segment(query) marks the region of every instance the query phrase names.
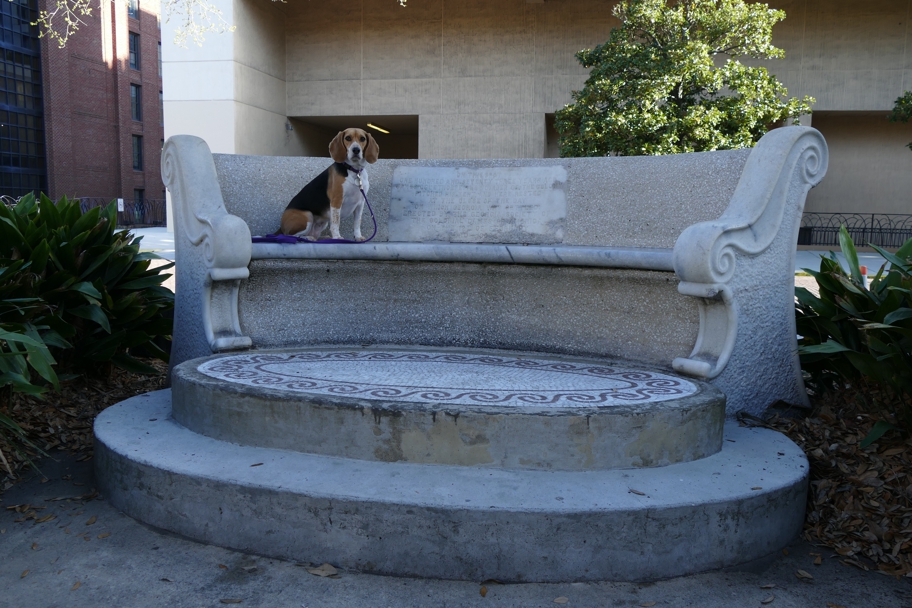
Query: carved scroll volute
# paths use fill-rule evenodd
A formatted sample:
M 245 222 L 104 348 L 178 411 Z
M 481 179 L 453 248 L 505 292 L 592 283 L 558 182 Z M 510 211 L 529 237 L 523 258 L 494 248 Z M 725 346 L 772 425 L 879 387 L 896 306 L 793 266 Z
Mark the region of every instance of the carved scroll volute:
M 209 268 L 224 269 L 246 269 L 250 261 L 252 248 L 249 228 L 243 220 L 228 213 L 224 205 L 215 167 L 209 147 L 203 139 L 189 135 L 177 135 L 168 139 L 162 152 L 162 174 L 164 182 L 172 195 L 174 212 L 177 216 L 177 226 L 191 244 L 202 248 L 203 258 Z
M 734 346 L 738 318 L 736 298 L 726 287 L 735 272 L 738 253 L 753 256 L 763 253 L 770 246 L 780 230 L 790 197 L 798 195 L 800 206 L 796 213 L 801 213 L 807 191 L 820 182 L 827 170 L 828 152 L 825 140 L 819 132 L 809 127 L 786 127 L 771 131 L 762 138 L 749 156 L 729 206 L 718 219 L 695 224 L 685 229 L 677 239 L 673 252 L 673 267 L 681 280 L 679 292 L 699 298 L 701 318 L 700 334 L 693 352 L 689 358 L 676 359 L 672 365 L 679 371 L 712 379 L 723 371 Z

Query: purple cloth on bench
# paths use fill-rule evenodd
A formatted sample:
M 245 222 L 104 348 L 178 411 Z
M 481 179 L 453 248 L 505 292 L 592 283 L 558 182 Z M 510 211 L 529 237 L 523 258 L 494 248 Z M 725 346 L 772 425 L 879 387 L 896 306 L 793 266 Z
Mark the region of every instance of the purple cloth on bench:
M 262 236 L 252 236 L 252 243 L 272 243 L 295 244 L 299 242 L 309 242 L 304 239 L 292 235 L 274 234 Z
M 275 243 L 286 244 L 309 243 L 343 243 L 360 244 L 363 242 L 343 239 L 321 239 L 316 241 L 312 241 L 291 235 L 273 234 L 262 236 L 252 236 L 252 243 Z M 364 243 L 371 239 L 367 239 Z

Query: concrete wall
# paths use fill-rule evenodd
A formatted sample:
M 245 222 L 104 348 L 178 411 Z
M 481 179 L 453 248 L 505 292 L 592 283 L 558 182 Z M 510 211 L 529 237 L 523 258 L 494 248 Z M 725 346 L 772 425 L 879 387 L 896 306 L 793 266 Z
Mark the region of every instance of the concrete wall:
M 904 145 L 912 141 L 912 126 L 888 122 L 886 115 L 902 92 L 912 89 L 912 0 L 883 0 L 861 3 L 844 0 L 773 0 L 770 4 L 787 12 L 788 18 L 774 28 L 774 42 L 786 51 L 786 59 L 766 63 L 769 68 L 788 88 L 791 95 L 816 97 L 811 124 L 824 135 L 830 147 L 830 169 L 825 180 L 807 196 L 807 211 L 912 214 L 912 153 Z
M 173 18 L 162 22 L 163 96 L 165 120 L 165 138 L 178 134 L 192 134 L 204 138 L 213 151 L 235 152 L 235 96 L 233 54 L 236 35 L 208 35 L 204 45 L 199 47 L 188 41 L 187 47 L 180 47 L 173 43 L 175 29 L 180 19 Z M 231 0 L 213 0 L 212 4 L 220 10 L 227 21 L 232 23 L 234 14 Z
M 421 115 L 421 158 L 490 157 L 538 157 L 546 154 L 545 115 L 571 101 L 570 92 L 583 86 L 587 73 L 572 56 L 577 50 L 603 42 L 617 22 L 610 14 L 610 4 L 599 0 L 470 0 L 456 3 L 443 0 L 424 0 L 404 8 L 389 0 L 362 0 L 343 13 L 332 3 L 293 3 L 288 5 L 287 51 L 288 114 L 294 116 L 331 115 L 414 114 Z M 789 16 L 774 29 L 774 42 L 786 51 L 786 59 L 762 61 L 796 96 L 812 95 L 818 100 L 814 111 L 859 111 L 888 110 L 903 91 L 912 87 L 912 0 L 886 0 L 864 3 L 847 0 L 773 0 L 772 6 L 785 10 Z
M 767 67 L 788 87 L 790 95 L 799 96 L 809 95 L 816 98 L 815 111 L 860 111 L 889 110 L 904 90 L 912 89 L 912 0 L 880 0 L 864 2 L 849 0 L 769 0 L 769 5 L 786 11 L 788 17 L 774 28 L 774 43 L 786 51 L 786 59 L 766 62 Z
M 824 212 L 891 213 L 912 214 L 912 150 L 904 146 L 912 141 L 912 123 L 902 124 L 888 122 L 885 112 L 820 112 L 813 115 L 813 126 L 825 135 L 830 149 L 830 162 L 827 176 L 820 185 L 808 194 L 806 211 Z
M 393 0 L 362 0 L 343 12 L 334 3 L 292 3 L 288 4 L 287 53 L 287 109 L 289 116 L 399 114 L 420 114 L 419 158 L 543 157 L 546 149 L 545 115 L 570 101 L 570 91 L 583 85 L 587 73 L 572 56 L 578 49 L 603 42 L 616 22 L 605 2 L 597 0 L 552 0 L 536 3 L 519 0 L 466 0 L 462 2 L 423 0 L 402 8 Z
M 214 152 L 274 155 L 300 155 L 306 152 L 303 132 L 288 128 L 285 107 L 285 5 L 267 0 L 213 0 L 212 4 L 221 10 L 226 21 L 236 26 L 234 34 L 209 34 L 201 48 L 188 40 L 187 47 L 178 47 L 173 41 L 177 20 L 162 25 L 165 121 L 165 135 L 194 134 L 204 138 Z
M 325 155 L 327 142 L 336 129 L 321 118 L 418 117 L 417 154 L 420 158 L 506 158 L 555 156 L 557 150 L 556 133 L 549 124 L 550 115 L 571 101 L 571 90 L 581 88 L 588 74 L 573 57 L 577 50 L 604 42 L 617 22 L 611 15 L 612 3 L 601 0 L 416 0 L 403 9 L 395 0 L 353 0 L 345 5 L 324 1 L 274 3 L 269 0 L 213 0 L 238 29 L 234 34 L 210 35 L 203 48 L 179 49 L 170 44 L 171 28 L 164 26 L 166 135 L 189 132 L 204 137 L 216 152 L 281 155 Z M 855 209 L 862 205 L 883 212 L 908 212 L 908 150 L 891 151 L 907 130 L 866 113 L 886 113 L 903 90 L 912 89 L 912 0 L 883 0 L 861 3 L 848 0 L 771 0 L 773 7 L 785 9 L 789 17 L 774 28 L 774 42 L 786 51 L 786 59 L 764 62 L 795 96 L 811 95 L 817 99 L 812 123 L 830 142 L 834 166 L 826 181 L 809 196 L 808 208 L 832 210 Z M 414 134 L 405 139 L 380 150 L 404 158 L 414 155 Z

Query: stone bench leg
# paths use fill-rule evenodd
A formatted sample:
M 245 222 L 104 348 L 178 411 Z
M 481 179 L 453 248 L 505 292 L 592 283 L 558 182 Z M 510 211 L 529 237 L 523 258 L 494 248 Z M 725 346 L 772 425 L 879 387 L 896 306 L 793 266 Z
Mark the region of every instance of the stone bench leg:
M 249 278 L 248 268 L 225 269 L 211 268 L 204 293 L 203 323 L 206 333 L 206 337 L 213 352 L 243 349 L 252 347 L 252 340 L 247 336 L 242 335 L 238 317 L 238 292 L 241 280 Z

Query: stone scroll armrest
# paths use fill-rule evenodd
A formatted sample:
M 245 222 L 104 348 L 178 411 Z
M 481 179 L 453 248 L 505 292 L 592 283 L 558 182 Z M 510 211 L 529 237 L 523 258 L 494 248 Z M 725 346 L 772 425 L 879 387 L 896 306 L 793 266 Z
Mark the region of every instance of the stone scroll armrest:
M 700 332 L 690 357 L 676 359 L 672 366 L 679 372 L 711 379 L 723 374 L 756 376 L 760 367 L 775 367 L 779 374 L 794 376 L 792 387 L 775 398 L 793 402 L 806 401 L 797 360 L 794 315 L 794 261 L 798 229 L 807 191 L 819 183 L 826 172 L 828 161 L 827 143 L 819 132 L 809 127 L 787 127 L 773 130 L 762 138 L 749 156 L 728 208 L 718 219 L 688 226 L 680 235 L 673 250 L 673 266 L 680 279 L 679 292 L 700 299 Z M 737 369 L 725 369 L 734 362 Z
M 204 140 L 187 134 L 169 138 L 162 152 L 162 172 L 164 183 L 171 194 L 175 232 L 177 285 L 174 335 L 181 338 L 174 343 L 182 352 L 174 353 L 177 361 L 220 351 L 251 347 L 251 339 L 241 334 L 237 311 L 237 295 L 240 281 L 249 277 L 248 265 L 251 258 L 251 233 L 243 219 L 226 212 L 211 152 Z

